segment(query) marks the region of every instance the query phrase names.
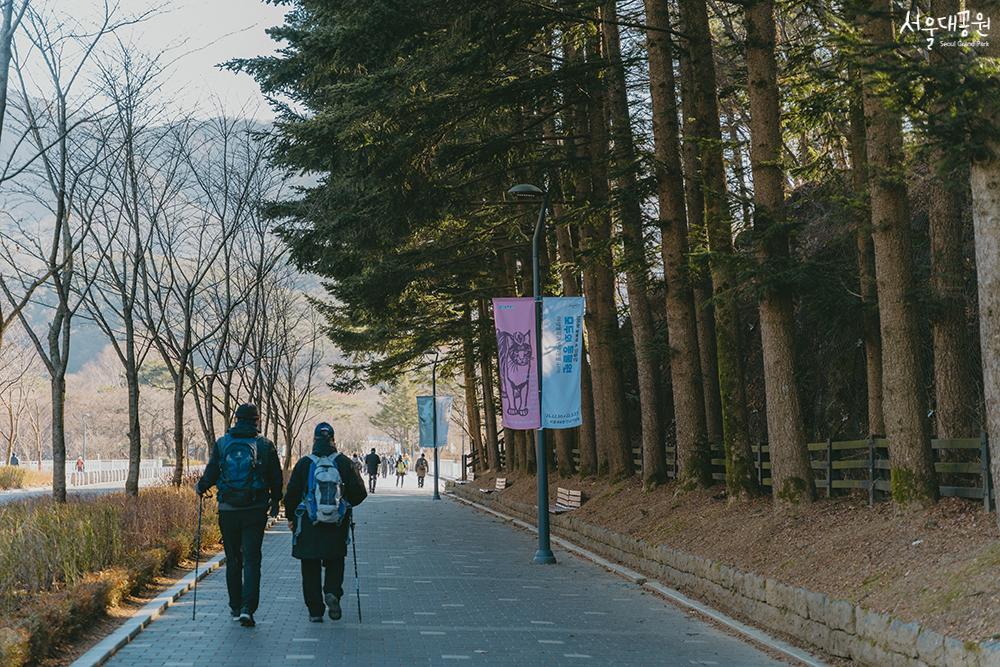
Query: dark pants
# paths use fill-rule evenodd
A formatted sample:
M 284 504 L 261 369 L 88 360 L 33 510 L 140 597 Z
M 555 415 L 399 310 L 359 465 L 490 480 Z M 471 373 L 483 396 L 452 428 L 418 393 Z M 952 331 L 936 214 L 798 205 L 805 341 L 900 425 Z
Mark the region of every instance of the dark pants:
M 305 603 L 311 616 L 322 616 L 326 608 L 323 594 L 332 594 L 339 599 L 344 595 L 342 587 L 345 567 L 345 557 L 337 557 L 330 559 L 301 559 L 302 586 Z M 325 580 L 322 574 L 325 568 Z
M 424 476 L 420 475 L 418 475 L 418 486 L 419 488 L 423 488 L 424 484 Z
M 224 545 L 226 560 L 226 578 L 230 608 L 235 611 L 245 609 L 251 613 L 255 613 L 258 607 L 261 575 L 262 543 L 267 521 L 267 512 L 265 508 L 219 511 L 219 523 Z
M 377 471 L 375 472 L 369 472 L 369 492 L 374 494 L 376 486 L 376 481 L 378 477 Z

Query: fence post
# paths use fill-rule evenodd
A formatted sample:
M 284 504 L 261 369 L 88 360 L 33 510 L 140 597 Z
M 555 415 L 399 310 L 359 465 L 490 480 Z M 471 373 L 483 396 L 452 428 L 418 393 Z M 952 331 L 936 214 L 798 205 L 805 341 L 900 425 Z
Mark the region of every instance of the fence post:
M 827 496 L 828 498 L 832 497 L 832 475 L 833 471 L 832 464 L 832 438 L 828 437 L 827 441 L 826 456 L 826 484 Z
M 870 436 L 868 442 L 868 476 L 869 482 L 868 486 L 869 498 L 869 505 L 873 507 L 875 499 L 875 440 L 874 436 Z
M 981 469 L 984 508 L 987 513 L 991 510 L 991 498 L 992 490 L 991 467 L 989 445 L 987 432 L 984 429 L 981 433 L 980 445 Z
M 758 486 L 763 487 L 763 478 L 762 455 L 762 443 L 758 441 L 756 448 L 756 463 L 758 482 Z

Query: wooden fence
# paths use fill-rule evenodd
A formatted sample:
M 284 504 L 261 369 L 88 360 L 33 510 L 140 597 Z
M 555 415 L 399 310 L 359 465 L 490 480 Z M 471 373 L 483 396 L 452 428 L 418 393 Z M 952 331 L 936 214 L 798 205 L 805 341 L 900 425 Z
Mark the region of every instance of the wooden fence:
M 888 442 L 885 438 L 872 437 L 860 440 L 815 442 L 807 444 L 818 493 L 831 497 L 838 491 L 866 490 L 870 504 L 890 493 Z M 982 500 L 987 512 L 995 505 L 996 495 L 990 475 L 990 459 L 988 441 L 985 433 L 979 438 L 951 439 L 932 439 L 931 445 L 935 460 L 935 469 L 939 478 L 939 494 L 943 497 L 958 497 Z M 759 484 L 767 489 L 771 487 L 769 447 L 759 442 L 754 448 L 755 468 Z M 713 445 L 711 451 L 712 478 L 717 481 L 725 481 L 725 459 L 721 445 Z M 668 478 L 676 477 L 678 467 L 676 446 L 670 444 L 666 448 Z M 641 470 L 642 460 L 641 448 L 633 448 L 633 460 L 636 470 Z M 475 461 L 471 454 L 466 457 L 466 468 L 474 470 Z M 574 464 L 579 465 L 579 451 L 574 449 Z
M 807 443 L 817 491 L 831 498 L 837 490 L 866 489 L 870 505 L 881 495 L 890 493 L 888 443 L 885 438 L 873 437 L 868 439 Z M 931 445 L 939 480 L 939 494 L 943 497 L 958 497 L 982 500 L 986 511 L 995 506 L 996 494 L 990 475 L 990 459 L 988 441 L 985 433 L 979 438 L 953 439 L 932 439 Z M 769 447 L 759 442 L 754 448 L 755 467 L 759 484 L 767 489 L 771 487 Z M 717 481 L 725 481 L 725 465 L 724 452 L 721 445 L 713 445 L 711 452 L 712 478 Z M 678 470 L 676 446 L 668 445 L 666 449 L 668 478 L 675 478 Z M 641 470 L 642 456 L 640 448 L 633 448 L 633 460 L 636 470 Z M 578 464 L 579 454 L 574 450 L 574 462 Z

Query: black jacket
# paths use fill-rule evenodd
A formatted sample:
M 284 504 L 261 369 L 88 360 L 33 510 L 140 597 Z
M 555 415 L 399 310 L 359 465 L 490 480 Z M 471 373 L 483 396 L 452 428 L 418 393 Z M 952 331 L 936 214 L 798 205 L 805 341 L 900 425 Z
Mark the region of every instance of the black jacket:
M 299 559 L 328 559 L 346 556 L 347 538 L 351 518 L 349 514 L 340 525 L 326 524 L 314 525 L 303 511 L 299 511 L 299 506 L 308 488 L 311 463 L 310 457 L 302 457 L 293 469 L 284 497 L 285 515 L 295 522 L 292 556 Z M 336 465 L 343 481 L 343 496 L 352 507 L 360 504 L 367 496 L 365 484 L 355 468 L 353 462 L 348 456 L 342 454 L 336 457 Z M 329 442 L 314 442 L 313 454 L 324 457 L 335 451 Z
M 367 471 L 371 476 L 378 472 L 381 459 L 377 453 L 371 452 L 365 457 L 364 461 Z
M 258 437 L 257 455 L 265 487 L 264 493 L 259 501 L 248 507 L 236 507 L 219 500 L 219 511 L 227 511 L 251 509 L 270 509 L 272 515 L 276 515 L 282 496 L 283 479 L 280 462 L 274 445 L 266 438 Z M 218 482 L 221 473 L 220 466 L 220 446 L 224 438 L 220 438 L 214 445 L 204 472 L 196 487 L 199 494 L 204 493 Z M 255 424 L 251 422 L 237 421 L 236 425 L 229 429 L 228 434 L 238 438 L 254 437 L 258 435 Z

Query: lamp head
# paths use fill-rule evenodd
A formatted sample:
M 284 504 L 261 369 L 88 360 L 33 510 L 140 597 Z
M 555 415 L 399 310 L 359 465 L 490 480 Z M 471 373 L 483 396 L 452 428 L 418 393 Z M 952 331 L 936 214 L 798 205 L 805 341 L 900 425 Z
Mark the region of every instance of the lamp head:
M 540 199 L 545 196 L 545 191 L 535 185 L 529 184 L 518 184 L 507 190 L 507 198 L 511 201 L 535 201 Z

